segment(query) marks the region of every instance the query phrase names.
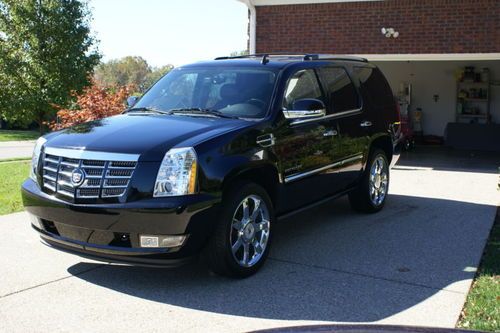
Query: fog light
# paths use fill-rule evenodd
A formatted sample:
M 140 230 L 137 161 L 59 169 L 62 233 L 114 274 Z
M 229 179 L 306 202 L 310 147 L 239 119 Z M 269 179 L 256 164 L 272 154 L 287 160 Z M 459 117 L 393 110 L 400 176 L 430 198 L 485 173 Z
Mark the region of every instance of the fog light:
M 30 213 L 28 213 L 30 220 L 31 224 L 37 228 L 37 229 L 42 230 L 43 230 L 43 228 L 42 224 L 41 219 L 34 215 Z
M 181 246 L 184 242 L 187 236 L 185 235 L 140 235 L 140 246 L 143 247 L 153 248 L 156 247 L 165 247 L 167 248 L 172 247 L 176 247 Z

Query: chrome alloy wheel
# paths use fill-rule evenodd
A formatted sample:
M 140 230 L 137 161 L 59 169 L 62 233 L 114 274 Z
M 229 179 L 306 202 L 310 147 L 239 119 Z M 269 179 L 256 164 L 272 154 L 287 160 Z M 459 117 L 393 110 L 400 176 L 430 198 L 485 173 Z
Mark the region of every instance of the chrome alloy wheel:
M 383 157 L 379 155 L 375 159 L 372 164 L 370 171 L 369 182 L 370 200 L 375 206 L 379 206 L 384 200 L 387 193 L 388 185 L 388 169 L 386 161 Z
M 263 199 L 256 195 L 249 195 L 241 201 L 236 210 L 233 217 L 230 235 L 230 243 L 233 257 L 241 267 L 250 267 L 256 264 L 262 257 L 265 251 L 269 239 L 270 227 L 270 219 L 268 207 Z

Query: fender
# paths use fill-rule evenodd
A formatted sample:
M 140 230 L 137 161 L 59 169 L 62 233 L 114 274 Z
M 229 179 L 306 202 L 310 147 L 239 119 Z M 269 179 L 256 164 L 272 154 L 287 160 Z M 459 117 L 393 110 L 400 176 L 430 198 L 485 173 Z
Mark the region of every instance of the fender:
M 249 178 L 267 188 L 268 184 L 271 180 L 277 184 L 279 182 L 278 161 L 271 144 L 264 147 L 258 143 L 258 137 L 272 132 L 269 127 L 261 123 L 241 131 L 230 132 L 203 143 L 203 144 L 196 147 L 200 164 L 199 179 L 199 186 L 200 192 L 209 192 L 222 199 L 222 190 L 230 183 L 239 178 Z
M 363 170 L 365 170 L 367 162 L 368 162 L 369 156 L 374 146 L 383 150 L 384 150 L 386 154 L 390 164 L 392 164 L 393 158 L 396 154 L 395 153 L 395 147 L 393 138 L 388 131 L 387 133 L 382 132 L 378 132 L 370 137 L 370 142 L 368 150 L 366 157 L 364 161 Z

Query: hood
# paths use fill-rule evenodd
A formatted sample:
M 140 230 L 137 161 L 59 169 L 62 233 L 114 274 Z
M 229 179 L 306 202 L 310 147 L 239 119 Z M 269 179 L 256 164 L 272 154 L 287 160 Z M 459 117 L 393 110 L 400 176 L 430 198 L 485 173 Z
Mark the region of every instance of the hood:
M 210 138 L 235 129 L 251 125 L 252 123 L 244 120 L 209 117 L 198 117 L 169 115 L 139 114 L 124 114 L 78 125 L 47 136 L 46 147 L 77 149 L 106 152 L 136 154 L 141 154 L 140 161 L 156 161 L 161 160 L 166 152 L 174 146 L 181 146 L 184 141 L 189 140 L 191 146 Z

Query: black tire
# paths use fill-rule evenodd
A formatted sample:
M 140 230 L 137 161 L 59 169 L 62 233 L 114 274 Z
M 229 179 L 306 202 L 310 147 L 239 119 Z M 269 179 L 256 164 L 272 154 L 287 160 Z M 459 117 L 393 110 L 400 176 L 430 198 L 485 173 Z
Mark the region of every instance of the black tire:
M 405 151 L 409 151 L 414 149 L 415 144 L 414 139 L 412 139 L 406 138 L 404 142 L 404 143 L 403 147 Z
M 413 150 L 415 147 L 415 141 L 412 137 L 412 139 L 410 139 L 410 145 L 409 150 Z
M 244 182 L 240 182 L 233 185 L 223 196 L 223 200 L 219 218 L 216 224 L 214 232 L 205 250 L 204 257 L 209 267 L 214 273 L 234 278 L 244 278 L 255 274 L 263 265 L 269 253 L 272 238 L 271 227 L 274 222 L 274 209 L 271 201 L 266 191 L 260 186 L 254 183 Z M 235 233 L 239 234 L 237 230 L 233 225 L 233 218 L 244 220 L 239 214 L 243 214 L 243 200 L 249 198 L 246 205 L 255 206 L 255 201 L 250 201 L 259 198 L 266 207 L 268 211 L 267 236 L 267 241 L 263 251 L 258 253 L 257 248 L 251 244 L 252 241 L 246 239 L 248 228 L 244 228 L 244 233 L 236 238 L 241 240 L 241 250 L 234 254 L 231 246 L 236 244 Z M 243 266 L 244 258 L 238 262 L 239 256 L 245 255 L 241 252 L 247 249 L 246 244 L 253 249 L 253 253 L 255 260 L 260 255 L 258 261 L 247 267 Z M 251 221 L 255 225 L 254 234 L 256 239 L 265 235 L 263 230 L 257 230 L 259 223 L 255 223 Z M 257 221 L 264 221 L 264 212 L 260 216 L 255 219 Z M 251 249 L 248 253 L 252 253 Z
M 379 149 L 374 149 L 371 154 L 365 171 L 357 187 L 348 194 L 350 204 L 352 209 L 360 212 L 369 213 L 376 213 L 382 209 L 386 200 L 389 187 L 389 165 L 385 152 Z M 371 194 L 370 181 L 370 175 L 375 162 L 382 160 L 387 182 L 385 186 L 385 191 L 383 197 L 379 203 L 379 196 L 376 200 Z M 383 185 L 383 181 L 380 180 L 378 184 L 379 186 Z M 380 179 L 383 179 L 381 176 Z
M 407 151 L 411 150 L 411 141 L 409 139 L 405 139 L 403 147 L 405 151 Z

